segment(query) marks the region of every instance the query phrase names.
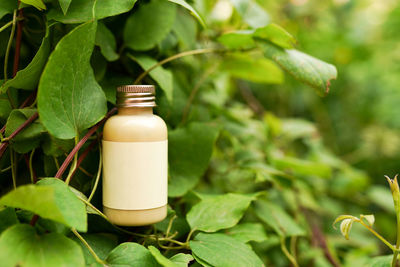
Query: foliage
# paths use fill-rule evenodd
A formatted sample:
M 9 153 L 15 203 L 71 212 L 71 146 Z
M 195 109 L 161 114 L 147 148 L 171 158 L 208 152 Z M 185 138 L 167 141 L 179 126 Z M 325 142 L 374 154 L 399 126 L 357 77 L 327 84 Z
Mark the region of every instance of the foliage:
M 0 151 L 0 262 L 5 266 L 102 266 L 289 266 L 318 266 L 361 265 L 367 262 L 375 267 L 392 262 L 392 257 L 372 257 L 387 252 L 365 233 L 353 228 L 351 243 L 343 243 L 331 229 L 331 223 L 338 214 L 365 214 L 367 204 L 378 210 L 376 226 L 392 223 L 382 211 L 393 212 L 388 205 L 389 191 L 377 186 L 368 187 L 371 180 L 366 172 L 353 166 L 334 154 L 332 150 L 343 153 L 328 142 L 333 136 L 326 130 L 327 112 L 339 97 L 335 91 L 347 81 L 336 80 L 337 69 L 324 60 L 343 66 L 339 59 L 331 56 L 333 28 L 321 42 L 300 20 L 310 6 L 296 7 L 295 1 L 229 0 L 168 0 L 83 0 L 21 1 L 19 12 L 14 0 L 1 0 L 0 5 L 0 58 L 4 63 L 0 91 L 0 120 L 2 124 Z M 96 190 L 101 174 L 100 142 L 104 120 L 114 112 L 116 85 L 136 83 L 157 84 L 157 113 L 167 122 L 169 134 L 169 211 L 165 220 L 152 226 L 136 228 L 122 228 L 111 224 L 101 212 L 101 192 Z M 354 222 L 361 222 L 370 228 L 376 219 L 371 215 L 356 217 L 346 215 L 342 220 L 341 230 L 347 236 Z M 371 128 L 365 138 L 375 139 L 377 130 Z M 319 95 L 334 94 L 323 101 L 309 87 Z M 285 16 L 293 19 L 300 27 L 296 28 Z M 289 10 L 280 11 L 276 6 L 287 6 Z M 313 8 L 327 7 L 319 1 Z M 357 70 L 347 67 L 350 74 Z

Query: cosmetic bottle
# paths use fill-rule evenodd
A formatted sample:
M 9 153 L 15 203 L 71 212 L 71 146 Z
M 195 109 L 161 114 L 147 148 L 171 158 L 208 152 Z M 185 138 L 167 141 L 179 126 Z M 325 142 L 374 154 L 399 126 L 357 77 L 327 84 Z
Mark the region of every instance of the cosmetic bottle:
M 112 223 L 123 226 L 138 226 L 152 224 L 163 220 L 167 215 L 168 154 L 167 128 L 165 122 L 158 116 L 153 113 L 153 109 L 156 105 L 155 98 L 155 87 L 151 85 L 125 85 L 117 88 L 117 103 L 118 113 L 107 120 L 104 127 L 102 144 L 103 168 L 103 209 L 105 214 Z

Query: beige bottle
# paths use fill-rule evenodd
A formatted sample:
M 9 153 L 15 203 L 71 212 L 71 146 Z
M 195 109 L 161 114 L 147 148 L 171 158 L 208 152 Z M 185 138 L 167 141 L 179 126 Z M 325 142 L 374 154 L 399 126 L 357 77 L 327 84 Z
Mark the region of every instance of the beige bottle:
M 103 132 L 103 206 L 104 212 L 112 223 L 124 226 L 137 226 L 151 224 L 161 221 L 166 217 L 167 211 L 167 128 L 165 122 L 159 117 L 153 114 L 153 109 L 155 105 L 155 88 L 151 85 L 125 85 L 117 88 L 117 100 L 118 114 L 109 118 L 105 124 Z

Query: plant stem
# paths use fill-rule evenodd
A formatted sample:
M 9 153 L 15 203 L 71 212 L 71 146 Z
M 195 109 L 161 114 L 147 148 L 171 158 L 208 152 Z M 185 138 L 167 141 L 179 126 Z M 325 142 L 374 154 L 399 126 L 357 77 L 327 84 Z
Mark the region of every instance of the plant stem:
M 68 185 L 72 177 L 72 176 L 75 172 L 77 165 L 78 157 L 78 153 L 75 153 L 74 157 L 73 158 L 73 163 L 69 171 L 69 173 L 65 181 L 66 184 Z M 78 144 L 79 140 L 79 136 L 77 135 L 75 138 L 75 147 Z
M 38 118 L 38 114 L 37 112 L 34 114 L 29 118 L 22 124 L 12 133 L 6 138 L 3 139 L 3 141 L 0 146 L 0 159 L 8 145 L 9 141 L 15 137 L 17 135 L 25 128 L 31 123 Z
M 118 110 L 115 107 L 109 111 L 104 118 L 91 128 L 89 130 L 86 134 L 75 146 L 64 161 L 55 176 L 57 178 L 61 178 L 62 175 L 65 171 L 69 164 L 72 160 L 74 156 L 80 149 L 85 143 L 91 135 L 93 135 L 100 126 L 112 115 Z
M 177 218 L 176 214 L 173 216 L 172 216 L 169 222 L 166 232 L 166 237 L 168 237 L 171 229 L 172 227 L 173 221 Z
M 12 166 L 11 165 L 7 167 L 1 170 L 0 169 L 0 173 L 6 172 L 6 171 L 10 170 Z
M 396 213 L 397 225 L 397 234 L 396 247 L 396 251 L 394 251 L 394 253 L 392 261 L 392 267 L 396 267 L 397 263 L 398 255 L 399 255 L 400 241 L 400 215 L 397 211 Z
M 106 215 L 99 210 L 92 204 L 83 198 L 79 196 L 77 196 L 78 198 L 88 206 L 94 210 L 97 214 L 106 220 L 110 223 L 116 228 L 122 232 L 135 236 L 147 238 L 150 238 L 154 240 L 165 241 L 177 244 L 183 248 L 187 248 L 188 246 L 188 239 L 189 241 L 191 234 L 195 231 L 193 230 L 189 233 L 188 238 L 185 243 L 172 239 L 171 238 L 171 237 L 159 237 L 155 235 L 148 235 L 136 233 L 126 230 L 115 225 L 111 222 L 109 220 Z
M 185 243 L 189 244 L 190 239 L 193 234 L 193 233 L 198 229 L 195 228 L 191 229 L 191 230 L 188 235 Z
M 11 169 L 12 177 L 13 187 L 15 190 L 17 186 L 16 185 L 16 172 L 15 163 L 15 159 L 14 155 L 15 153 L 11 148 L 10 150 L 10 155 Z
M 11 21 L 7 23 L 0 28 L 0 32 L 1 32 L 13 24 L 13 21 Z
M 200 88 L 211 74 L 216 70 L 219 65 L 219 63 L 217 63 L 207 70 L 200 78 L 195 85 L 193 89 L 190 94 L 186 104 L 184 108 L 182 117 L 181 124 L 185 123 L 187 118 L 189 114 L 190 108 L 193 102 L 196 95 Z
M 14 37 L 16 24 L 17 10 L 15 9 L 13 13 L 13 17 L 11 33 L 9 38 L 5 54 L 4 63 L 4 83 L 7 81 L 8 77 L 8 69 L 7 71 L 8 65 L 8 61 L 11 48 L 13 39 Z M 12 100 L 9 90 L 7 90 L 7 94 L 10 104 L 12 108 L 15 108 L 15 106 Z
M 379 239 L 393 251 L 397 251 L 398 250 L 383 237 L 373 229 L 362 221 L 363 220 L 355 220 L 364 226 L 366 228 Z
M 30 154 L 29 159 L 29 163 L 28 167 L 29 165 L 30 176 L 32 184 L 34 184 L 36 179 L 35 178 L 35 177 L 32 164 L 33 157 L 35 150 L 36 149 L 33 149 Z
M 281 245 L 281 249 L 286 256 L 292 264 L 295 267 L 299 267 L 299 266 L 295 258 L 290 254 L 285 245 L 285 238 L 283 237 L 282 236 L 280 241 Z
M 98 185 L 99 180 L 102 168 L 102 154 L 101 147 L 99 144 L 99 164 L 97 173 L 94 185 L 92 190 L 88 198 L 88 202 L 90 202 L 93 197 Z
M 15 48 L 14 58 L 13 73 L 13 77 L 17 74 L 19 66 L 20 52 L 22 36 L 23 23 L 23 10 L 22 8 L 18 10 L 18 15 L 17 30 Z
M 86 247 L 95 259 L 99 264 L 106 264 L 106 262 L 99 258 L 95 252 L 92 248 L 87 242 L 76 230 L 77 229 L 72 228 L 71 230 L 74 234 Z
M 187 51 L 176 54 L 161 61 L 152 66 L 144 72 L 135 80 L 134 84 L 139 84 L 145 76 L 146 76 L 154 69 L 164 64 L 179 58 L 191 55 L 202 54 L 217 52 L 221 52 L 225 51 L 224 49 L 214 48 L 208 48 L 204 49 L 200 49 Z M 128 57 L 135 61 L 135 57 L 129 54 L 128 53 Z

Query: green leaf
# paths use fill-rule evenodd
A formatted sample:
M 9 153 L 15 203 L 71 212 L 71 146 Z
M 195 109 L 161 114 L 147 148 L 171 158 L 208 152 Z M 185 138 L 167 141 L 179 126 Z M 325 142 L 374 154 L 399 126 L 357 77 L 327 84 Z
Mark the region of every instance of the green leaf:
M 2 266 L 24 266 L 35 267 L 48 266 L 81 267 L 85 266 L 83 254 L 81 248 L 75 242 L 60 234 L 54 233 L 45 234 L 40 236 L 35 232 L 35 228 L 29 225 L 23 224 L 13 226 L 4 232 L 0 237 L 0 261 Z
M 289 33 L 284 29 L 278 25 L 271 23 L 264 27 L 258 28 L 254 31 L 253 37 L 264 40 L 269 41 L 283 48 L 289 48 L 287 49 L 293 48 L 293 45 L 297 42 L 295 38 Z
M 19 2 L 12 0 L 1 0 L 0 3 L 0 19 L 7 14 L 13 13 L 13 10 L 17 9 L 17 3 Z
M 59 179 L 55 178 L 42 178 L 37 184 L 40 186 L 50 186 L 54 189 L 55 197 L 55 203 L 58 207 L 65 221 L 58 221 L 75 228 L 79 231 L 84 232 L 87 230 L 87 222 L 86 205 L 78 199 L 68 186 L 64 182 Z
M 82 234 L 82 236 L 90 246 L 94 250 L 96 254 L 100 259 L 105 260 L 110 252 L 116 247 L 118 243 L 116 237 L 112 235 L 108 234 Z M 92 266 L 96 264 L 96 260 L 85 245 L 76 237 L 74 237 L 73 240 L 78 243 L 81 247 L 83 251 L 86 265 Z
M 27 185 L 21 186 L 0 198 L 0 204 L 12 207 L 24 209 L 32 212 L 44 218 L 50 219 L 64 224 L 77 229 L 79 231 L 86 231 L 87 227 L 86 222 L 86 211 L 85 206 L 71 191 L 65 183 L 55 178 L 46 178 L 38 182 L 38 185 Z
M 184 0 L 167 0 L 169 1 L 177 4 L 180 5 L 190 11 L 193 16 L 197 18 L 197 19 L 201 24 L 203 27 L 207 27 L 206 26 L 204 21 L 198 12 L 190 5 Z
M 343 219 L 340 225 L 340 230 L 343 236 L 348 240 L 349 240 L 349 236 L 352 226 L 352 225 L 354 221 L 353 219 Z
M 317 162 L 291 157 L 285 156 L 287 157 L 274 157 L 272 161 L 276 168 L 283 170 L 290 170 L 296 174 L 303 175 L 312 175 L 317 176 L 323 178 L 327 178 L 331 177 L 332 173 L 332 168 L 328 165 L 324 163 Z
M 168 267 L 177 267 L 182 266 L 173 262 L 169 259 L 162 255 L 160 251 L 155 247 L 153 246 L 149 246 L 148 249 L 152 255 L 161 266 Z
M 263 225 L 259 223 L 241 223 L 225 231 L 226 234 L 231 236 L 240 241 L 246 243 L 250 241 L 262 242 L 268 239 L 265 231 Z
M 72 0 L 58 0 L 61 8 L 64 15 L 66 15 L 67 12 Z
M 237 11 L 245 22 L 250 26 L 254 28 L 262 27 L 268 24 L 269 20 L 269 16 L 259 4 L 254 0 L 230 0 Z
M 90 65 L 90 57 L 93 50 L 96 28 L 96 22 L 89 22 L 77 27 L 62 38 L 51 55 L 41 77 L 38 92 L 38 109 L 41 121 L 48 131 L 57 138 L 64 139 L 71 139 L 100 120 L 105 114 L 107 109 L 106 104 L 106 99 L 104 93 L 96 81 Z
M 306 234 L 304 230 L 280 207 L 276 205 L 266 201 L 256 201 L 255 211 L 257 216 L 264 222 L 268 225 L 279 235 L 284 237 L 287 236 L 301 236 Z
M 34 122 L 30 124 L 24 129 L 15 137 L 11 141 L 12 146 L 17 152 L 22 153 L 26 153 L 39 146 L 41 133 L 45 131 L 45 130 L 41 123 L 37 119 Z M 36 113 L 36 109 L 14 109 L 10 114 L 7 121 L 6 125 L 5 136 L 7 137 L 10 135 L 21 125 L 29 118 Z
M 238 31 L 230 32 L 224 34 L 219 37 L 218 37 L 217 41 L 224 45 L 225 46 L 230 49 L 246 49 L 251 48 L 255 46 L 255 41 L 254 43 L 253 36 L 254 30 L 242 30 Z
M 251 203 L 255 198 L 251 196 L 229 193 L 224 195 L 208 196 L 202 200 L 191 209 L 187 215 L 187 220 L 192 229 L 208 232 L 214 232 L 223 229 L 229 228 L 237 224 Z
M 7 119 L 9 115 L 12 110 L 12 108 L 9 101 L 7 97 L 7 94 L 3 93 L 5 94 L 0 94 L 0 120 L 2 121 Z M 1 83 L 2 83 L 1 79 L 0 82 Z
M 42 146 L 41 146 L 45 155 L 54 156 L 58 157 L 59 156 L 63 155 L 71 150 L 74 146 L 74 140 L 72 139 L 67 139 L 67 140 L 55 138 L 55 137 L 47 133 L 44 136 Z
M 182 12 L 178 12 L 173 27 L 173 31 L 179 40 L 180 43 L 183 48 L 188 49 L 193 49 L 196 45 L 197 25 L 195 21 L 191 16 L 187 14 Z
M 172 28 L 176 14 L 176 6 L 168 1 L 162 0 L 153 0 L 148 3 L 142 3 L 137 11 L 136 11 L 127 19 L 124 31 L 124 39 L 126 46 L 135 50 L 142 51 L 151 49 L 165 38 Z
M 139 244 L 135 243 L 123 243 L 111 251 L 106 260 L 107 263 L 111 266 L 119 267 L 122 266 L 133 266 L 131 267 L 137 266 L 156 267 L 160 266 L 149 251 L 143 246 Z
M 46 9 L 46 7 L 42 0 L 21 0 L 21 2 L 26 4 L 29 5 L 36 7 L 38 10 L 42 10 Z
M 381 256 L 372 258 L 367 261 L 366 261 L 364 266 L 369 267 L 389 267 L 391 266 L 392 258 L 393 260 L 393 255 L 387 255 L 385 256 Z
M 15 210 L 14 208 L 7 207 L 5 208 L 0 208 L 0 234 L 9 227 L 15 224 L 19 223 L 19 222 L 16 215 Z
M 119 74 L 121 73 L 106 72 L 104 77 L 100 82 L 100 84 L 106 96 L 107 100 L 111 103 L 115 105 L 116 103 L 116 88 L 121 85 L 128 84 L 132 83 L 132 77 L 125 75 Z
M 98 25 L 96 35 L 95 44 L 99 46 L 102 54 L 108 61 L 114 61 L 118 59 L 119 55 L 115 52 L 116 48 L 116 42 L 115 38 L 113 34 L 103 23 L 99 22 L 98 21 Z
M 176 266 L 183 267 L 187 267 L 188 265 L 193 259 L 192 255 L 189 254 L 179 253 L 170 258 L 171 261 L 175 263 Z
M 172 101 L 173 93 L 173 77 L 172 72 L 168 70 L 163 68 L 162 66 L 159 66 L 153 70 L 149 73 L 150 77 L 151 77 L 158 83 L 160 87 L 164 92 L 167 98 L 170 103 Z M 157 61 L 150 57 L 145 55 L 141 55 L 131 56 L 130 54 L 130 58 L 134 60 L 145 70 L 149 69 L 149 68 L 158 63 Z
M 198 257 L 193 253 L 192 255 L 196 262 L 197 264 L 198 262 L 197 266 L 195 263 L 193 266 L 198 267 L 198 266 L 209 267 L 214 267 L 212 266 L 203 260 Z
M 292 49 L 283 49 L 271 44 L 263 43 L 261 45 L 264 51 L 265 56 L 272 59 L 286 71 L 299 81 L 308 85 L 315 89 L 318 94 L 322 96 L 326 95 L 329 91 L 330 84 L 332 79 L 336 79 L 337 73 L 336 67 L 332 65 L 296 50 Z
M 47 15 L 48 19 L 52 19 L 63 23 L 70 24 L 80 23 L 88 21 L 93 19 L 93 7 L 95 4 L 95 19 L 97 20 L 127 12 L 132 9 L 137 0 L 118 0 L 117 2 L 114 0 L 103 0 L 99 1 L 95 0 L 73 0 L 70 5 L 68 11 L 66 15 L 64 15 L 63 11 L 59 9 L 51 9 Z
M 172 131 L 169 131 L 169 146 L 175 148 L 169 150 L 169 166 L 170 170 L 169 189 L 168 193 L 170 197 L 181 196 L 185 194 L 197 184 L 200 178 L 206 170 L 212 153 L 214 144 L 218 136 L 220 128 L 215 125 L 206 123 L 194 122 L 183 128 L 178 128 Z
M 254 58 L 249 55 L 243 54 L 238 54 L 233 56 L 225 57 L 221 65 L 221 69 L 228 72 L 231 76 L 258 83 L 279 84 L 283 82 L 283 74 L 279 67 L 275 63 L 268 59 L 262 58 Z
M 194 241 L 190 241 L 190 247 L 195 256 L 206 262 L 208 264 L 212 266 L 219 266 L 223 267 L 234 266 L 244 266 L 248 267 L 257 266 L 264 266 L 263 262 L 258 257 L 250 247 L 237 240 L 236 239 L 223 234 L 210 234 L 200 233 L 195 237 Z
M 9 80 L 0 87 L 0 92 L 6 92 L 9 87 L 13 87 L 19 89 L 32 90 L 36 89 L 41 75 L 47 61 L 50 51 L 49 29 L 47 27 L 46 31 L 46 35 L 43 40 L 36 54 L 32 60 L 27 67 L 22 70 L 18 71 L 15 77 Z

